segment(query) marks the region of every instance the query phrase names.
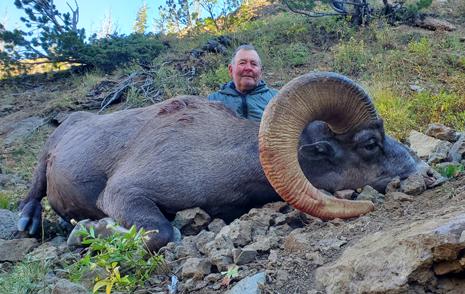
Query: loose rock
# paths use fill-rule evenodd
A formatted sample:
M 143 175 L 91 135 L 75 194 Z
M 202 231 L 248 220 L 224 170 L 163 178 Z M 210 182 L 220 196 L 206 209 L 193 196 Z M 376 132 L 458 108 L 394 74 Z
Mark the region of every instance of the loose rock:
M 266 278 L 266 276 L 264 272 L 260 272 L 250 277 L 245 278 L 241 280 L 228 291 L 227 290 L 226 294 L 260 294 L 260 286 L 265 284 Z
M 449 160 L 455 162 L 460 162 L 465 159 L 465 133 L 462 133 L 459 139 L 454 143 L 449 152 Z
M 418 195 L 425 191 L 426 189 L 426 185 L 424 179 L 422 175 L 416 174 L 411 174 L 406 180 L 402 181 L 401 182 L 401 192 L 411 195 Z
M 25 239 L 1 240 L 0 241 L 0 262 L 8 261 L 13 262 L 23 260 L 24 256 L 38 246 L 37 240 L 33 238 L 23 238 Z
M 448 155 L 453 144 L 447 141 L 441 141 L 436 147 L 433 151 L 432 154 L 429 155 L 427 163 L 431 165 L 445 161 L 448 159 Z
M 426 160 L 431 155 L 440 143 L 442 141 L 429 136 L 428 136 L 416 131 L 411 131 L 409 136 L 407 140 L 409 144 L 411 149 L 421 158 Z
M 357 200 L 368 200 L 373 202 L 374 203 L 382 203 L 384 202 L 384 198 L 385 196 L 370 186 L 366 185 L 368 186 L 364 186 L 362 192 L 357 196 Z
M 251 262 L 255 260 L 255 258 L 257 255 L 257 251 L 252 249 L 247 249 L 243 248 L 245 249 L 234 249 L 233 252 L 233 260 L 235 264 L 239 265 L 243 265 Z
M 76 294 L 85 294 L 89 293 L 89 291 L 79 284 L 73 283 L 65 279 L 60 279 L 55 285 L 51 293 L 54 294 L 67 294 L 71 293 Z
M 172 223 L 174 227 L 176 227 L 180 230 L 183 235 L 194 235 L 198 234 L 201 230 L 206 229 L 212 218 L 203 210 L 197 207 L 198 208 L 193 208 L 177 212 L 175 218 Z
M 445 126 L 441 124 L 430 124 L 427 129 L 425 133 L 428 136 L 433 137 L 440 140 L 443 140 L 451 142 L 455 142 L 459 139 L 459 134 L 453 129 L 449 127 Z
M 441 264 L 446 261 L 450 262 L 460 258 L 460 253 L 465 247 L 459 240 L 461 233 L 465 228 L 465 216 L 461 213 L 455 213 L 439 218 L 417 222 L 387 231 L 375 233 L 362 239 L 350 248 L 346 249 L 342 256 L 333 263 L 319 268 L 316 272 L 316 280 L 319 287 L 329 293 L 405 293 L 409 283 L 424 285 L 434 283 L 436 278 L 432 270 L 433 264 Z
M 203 258 L 190 258 L 185 261 L 185 262 L 182 268 L 182 275 L 183 279 L 190 278 L 192 278 L 198 280 L 202 279 L 204 276 L 210 274 L 211 270 L 211 264 L 207 259 Z

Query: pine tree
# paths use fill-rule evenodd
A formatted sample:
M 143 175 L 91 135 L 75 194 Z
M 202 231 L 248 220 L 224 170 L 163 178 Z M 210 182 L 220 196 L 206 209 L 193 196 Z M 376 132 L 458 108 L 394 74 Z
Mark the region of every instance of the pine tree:
M 133 29 L 135 33 L 144 34 L 146 30 L 147 26 L 147 11 L 148 9 L 146 3 L 145 3 L 138 9 L 136 20 Z
M 8 71 L 33 65 L 35 60 L 38 63 L 49 63 L 66 62 L 78 64 L 85 67 L 98 68 L 104 71 L 109 72 L 120 66 L 133 62 L 142 63 L 149 63 L 164 49 L 161 41 L 155 36 L 148 36 L 140 34 L 132 34 L 128 36 L 112 33 L 106 38 L 98 39 L 96 33 L 87 40 L 84 29 L 77 27 L 79 16 L 79 8 L 75 0 L 75 9 L 68 4 L 71 12 L 62 13 L 56 9 L 53 0 L 15 0 L 16 7 L 24 11 L 27 16 L 21 18 L 27 29 L 23 31 L 16 29 L 8 32 L 0 23 L 0 40 L 4 45 L 4 50 L 0 54 L 0 65 Z M 23 63 L 23 59 L 29 59 L 34 62 Z

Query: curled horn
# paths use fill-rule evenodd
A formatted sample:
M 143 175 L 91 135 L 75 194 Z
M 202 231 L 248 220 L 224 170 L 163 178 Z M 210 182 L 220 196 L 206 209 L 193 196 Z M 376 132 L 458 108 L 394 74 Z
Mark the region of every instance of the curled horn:
M 335 198 L 327 196 L 317 189 L 308 181 L 299 165 L 297 152 L 300 135 L 307 124 L 315 120 L 325 121 L 333 132 L 337 134 L 344 134 L 359 127 L 366 122 L 378 120 L 378 116 L 369 96 L 362 88 L 346 77 L 335 73 L 324 72 L 306 74 L 295 79 L 286 84 L 266 107 L 261 123 L 259 133 L 259 139 L 260 161 L 266 176 L 273 187 L 282 198 L 294 207 L 313 216 L 323 219 L 346 218 L 358 216 L 370 212 L 375 208 L 371 201 L 353 201 Z

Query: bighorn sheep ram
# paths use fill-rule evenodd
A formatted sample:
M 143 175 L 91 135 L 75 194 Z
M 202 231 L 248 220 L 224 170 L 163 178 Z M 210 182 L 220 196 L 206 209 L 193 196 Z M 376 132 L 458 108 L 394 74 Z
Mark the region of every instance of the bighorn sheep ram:
M 35 172 L 31 190 L 22 204 L 22 214 L 18 224 L 19 231 L 37 232 L 41 219 L 41 199 L 47 194 L 50 205 L 64 220 L 98 219 L 109 216 L 127 228 L 134 225 L 159 232 L 152 235 L 148 244 L 153 251 L 173 239 L 173 229 L 168 218 L 180 210 L 199 206 L 213 216 L 231 220 L 253 207 L 282 198 L 298 209 L 322 219 L 349 218 L 370 212 L 375 208 L 371 202 L 342 200 L 326 196 L 318 188 L 329 190 L 354 189 L 368 184 L 382 190 L 395 175 L 404 178 L 413 173 L 426 173 L 427 166 L 410 153 L 408 149 L 384 134 L 383 125 L 369 97 L 360 86 L 343 76 L 333 73 L 314 73 L 301 76 L 289 82 L 267 106 L 261 124 L 239 118 L 220 104 L 192 96 L 182 96 L 148 107 L 121 111 L 104 115 L 81 112 L 74 113 L 54 131 L 47 142 Z

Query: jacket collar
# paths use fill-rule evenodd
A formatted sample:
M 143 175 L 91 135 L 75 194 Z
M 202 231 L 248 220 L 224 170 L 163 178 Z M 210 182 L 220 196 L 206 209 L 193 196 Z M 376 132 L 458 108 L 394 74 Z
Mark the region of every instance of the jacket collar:
M 269 90 L 266 84 L 263 80 L 260 80 L 256 88 L 255 88 L 248 92 L 244 93 L 242 93 L 238 92 L 233 81 L 223 84 L 219 92 L 222 94 L 234 96 L 251 95 L 253 95 L 265 92 Z

